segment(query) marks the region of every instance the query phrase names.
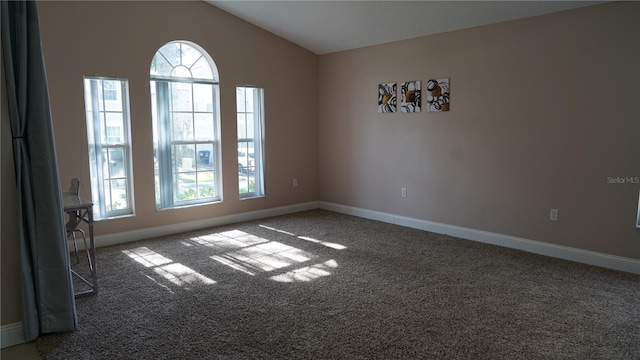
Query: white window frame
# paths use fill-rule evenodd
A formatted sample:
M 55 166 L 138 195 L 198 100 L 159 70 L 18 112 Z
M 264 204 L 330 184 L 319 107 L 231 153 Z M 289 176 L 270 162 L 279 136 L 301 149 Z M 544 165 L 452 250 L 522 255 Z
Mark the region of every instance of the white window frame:
M 238 170 L 239 195 L 240 199 L 245 199 L 265 197 L 264 175 L 264 89 L 260 87 L 251 85 L 241 85 L 236 87 L 237 107 L 237 116 L 236 120 L 237 126 Z M 252 121 L 253 133 L 246 124 L 242 126 L 243 121 Z M 253 97 L 249 98 L 246 91 L 241 91 L 241 89 L 252 89 Z M 253 159 L 250 159 L 248 149 L 253 148 Z M 246 134 L 240 134 L 240 129 L 246 129 Z M 252 106 L 247 106 L 251 100 Z
M 85 76 L 84 80 L 87 134 L 92 198 L 94 204 L 93 209 L 94 219 L 100 220 L 124 216 L 134 215 L 133 170 L 131 150 L 128 79 L 96 76 Z M 114 127 L 121 127 L 122 133 L 121 141 L 114 141 L 114 137 L 107 134 L 107 129 L 113 130 Z M 110 124 L 109 115 L 122 116 L 122 124 Z M 118 92 L 121 98 L 120 105 L 116 109 L 109 102 L 116 101 Z M 122 151 L 122 159 L 113 159 L 112 154 Z M 113 204 L 122 205 L 116 198 L 124 200 L 124 205 L 114 208 Z M 120 167 L 118 174 L 112 172 L 114 166 Z M 114 186 L 114 184 L 125 184 Z
M 220 151 L 219 86 L 217 68 L 207 52 L 196 44 L 186 41 L 173 41 L 162 46 L 155 54 L 150 73 L 154 146 L 154 174 L 156 190 L 156 210 L 163 210 L 189 206 L 222 202 L 222 192 Z M 212 71 L 210 78 L 200 78 L 192 73 L 189 64 L 182 64 L 183 57 L 182 52 L 185 45 L 200 53 L 197 61 L 204 59 Z M 191 118 L 191 139 L 180 139 L 176 137 L 173 128 L 173 120 L 179 114 Z M 212 109 L 196 109 L 194 86 L 211 86 Z M 191 90 L 190 110 L 174 109 L 174 90 L 180 86 L 186 86 Z M 204 138 L 202 132 L 197 131 L 195 118 L 199 114 L 206 117 L 210 115 L 212 120 L 210 137 Z M 194 191 L 187 197 L 179 185 L 188 177 L 194 177 Z M 179 46 L 181 53 L 180 57 L 173 60 L 163 54 L 163 49 L 168 46 Z M 176 158 L 180 152 L 190 147 L 194 153 L 189 152 L 190 159 L 185 157 Z M 208 151 L 207 163 L 203 164 L 201 160 Z M 200 179 L 211 179 L 212 187 Z M 161 60 L 163 67 L 154 68 Z M 184 74 L 191 74 L 190 78 Z

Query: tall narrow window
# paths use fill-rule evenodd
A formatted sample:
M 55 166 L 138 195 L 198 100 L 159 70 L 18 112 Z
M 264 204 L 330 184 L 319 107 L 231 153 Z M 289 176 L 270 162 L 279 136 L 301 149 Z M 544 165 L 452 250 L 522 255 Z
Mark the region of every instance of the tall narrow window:
M 238 170 L 239 190 L 240 198 L 247 198 L 264 196 L 264 165 L 264 154 L 263 149 L 264 137 L 263 132 L 264 128 L 263 111 L 263 89 L 257 87 L 245 86 L 239 86 L 236 88 L 237 104 L 237 127 L 238 149 Z
M 132 170 L 129 111 L 128 100 L 128 80 L 122 79 L 86 76 L 84 81 L 86 117 L 91 185 L 91 191 L 94 204 L 94 218 L 101 219 L 133 214 Z
M 168 43 L 159 49 L 153 58 L 150 69 L 154 149 L 154 164 L 156 203 L 157 209 L 164 209 L 220 201 L 221 195 L 220 153 L 218 103 L 218 74 L 214 63 L 207 53 L 195 44 L 182 41 Z

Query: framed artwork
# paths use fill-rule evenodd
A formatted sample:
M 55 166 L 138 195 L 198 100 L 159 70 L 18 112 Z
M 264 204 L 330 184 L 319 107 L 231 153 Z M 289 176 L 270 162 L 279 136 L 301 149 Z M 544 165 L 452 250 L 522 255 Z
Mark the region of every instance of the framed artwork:
M 436 112 L 449 111 L 450 105 L 450 93 L 449 78 L 442 78 L 440 79 L 431 79 L 427 81 L 426 90 L 427 88 L 427 94 L 428 112 Z
M 382 83 L 378 85 L 378 113 L 392 113 L 396 112 L 396 99 L 397 83 Z
M 401 111 L 404 113 L 417 112 L 421 112 L 421 81 L 411 81 L 402 83 L 401 88 Z

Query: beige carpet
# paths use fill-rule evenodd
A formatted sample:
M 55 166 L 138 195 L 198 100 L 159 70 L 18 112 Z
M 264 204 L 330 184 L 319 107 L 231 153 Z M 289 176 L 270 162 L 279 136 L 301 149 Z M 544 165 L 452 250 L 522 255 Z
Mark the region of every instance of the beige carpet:
M 76 332 L 43 336 L 36 342 L 45 359 L 637 359 L 640 352 L 640 281 L 637 275 L 623 273 L 320 210 L 289 215 L 98 249 L 99 294 L 78 299 L 79 328 Z

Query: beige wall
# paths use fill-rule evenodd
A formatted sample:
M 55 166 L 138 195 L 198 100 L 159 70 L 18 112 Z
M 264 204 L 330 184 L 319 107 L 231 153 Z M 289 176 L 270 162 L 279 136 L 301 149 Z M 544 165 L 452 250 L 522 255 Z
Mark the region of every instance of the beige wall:
M 486 26 L 321 56 L 319 63 L 319 158 L 318 181 L 321 200 L 367 209 L 631 258 L 640 259 L 640 233 L 634 226 L 640 184 L 608 184 L 608 177 L 640 177 L 640 3 L 621 2 L 511 22 Z M 443 113 L 378 114 L 376 104 L 377 84 L 429 79 L 449 76 L 451 83 L 451 111 Z M 559 208 L 559 222 L 549 221 L 550 208 Z M 408 198 L 401 198 L 401 187 L 407 187 Z

